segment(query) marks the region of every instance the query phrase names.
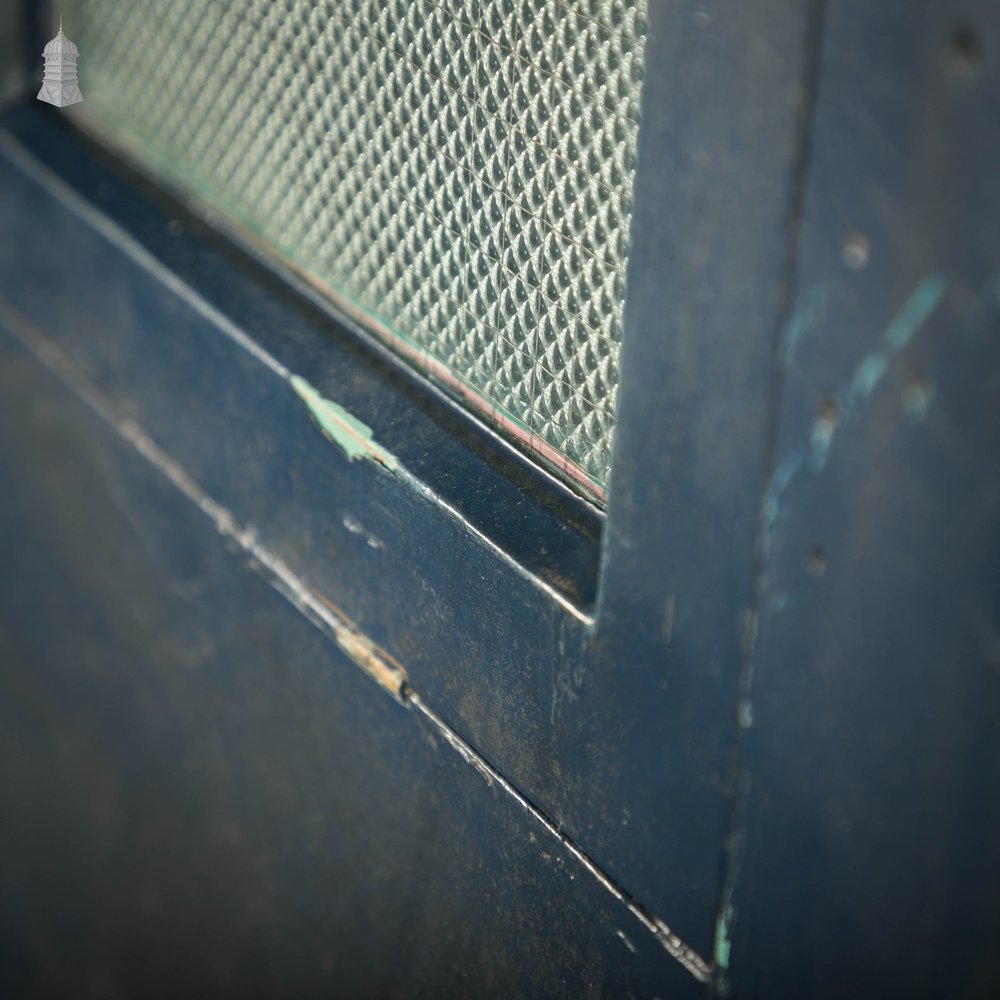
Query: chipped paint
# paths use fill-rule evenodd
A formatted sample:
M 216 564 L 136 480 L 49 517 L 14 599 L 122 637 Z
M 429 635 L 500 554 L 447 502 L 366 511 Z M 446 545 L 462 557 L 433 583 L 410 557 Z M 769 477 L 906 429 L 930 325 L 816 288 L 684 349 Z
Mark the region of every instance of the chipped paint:
M 868 399 L 886 374 L 893 356 L 904 348 L 935 311 L 945 295 L 947 283 L 943 275 L 934 272 L 922 278 L 883 333 L 878 347 L 866 356 L 857 366 L 845 396 L 844 422 L 851 418 L 858 404 Z M 773 474 L 762 504 L 762 545 L 765 552 L 770 548 L 771 529 L 779 516 L 781 495 L 806 465 L 816 474 L 824 468 L 831 449 L 839 419 L 831 413 L 821 415 L 812 425 L 808 444 L 797 447 L 779 463 Z M 805 305 L 786 333 L 785 359 L 790 359 L 790 350 L 805 328 L 813 322 L 823 300 L 814 295 Z M 921 419 L 921 403 L 930 404 L 928 400 L 905 400 L 910 419 Z
M 902 309 L 893 320 L 883 335 L 883 339 L 888 349 L 894 353 L 903 349 L 915 333 L 927 320 L 940 303 L 946 291 L 947 283 L 943 275 L 936 273 L 927 276 L 920 282 Z
M 728 970 L 730 957 L 731 945 L 729 934 L 729 925 L 732 915 L 732 910 L 731 906 L 725 906 L 716 923 L 716 927 L 714 947 L 714 962 L 719 969 Z
M 832 443 L 836 425 L 832 420 L 822 416 L 814 422 L 810 438 L 810 468 L 816 472 L 821 471 L 825 465 Z
M 921 280 L 883 333 L 880 346 L 863 359 L 856 370 L 851 382 L 850 395 L 851 401 L 862 401 L 869 398 L 887 372 L 891 358 L 906 347 L 914 335 L 927 321 L 943 299 L 947 286 L 946 278 L 938 272 L 926 276 Z
M 371 459 L 391 471 L 395 471 L 399 464 L 393 455 L 374 440 L 372 430 L 337 403 L 325 398 L 300 376 L 294 374 L 290 379 L 291 386 L 303 401 L 317 425 L 329 440 L 336 444 L 350 461 L 360 458 Z
M 883 350 L 879 349 L 866 357 L 857 368 L 851 383 L 851 399 L 867 399 L 872 393 L 887 371 L 889 364 L 889 357 Z
M 407 675 L 403 667 L 387 653 L 361 633 L 341 629 L 333 634 L 337 645 L 370 677 L 399 701 L 405 703 Z

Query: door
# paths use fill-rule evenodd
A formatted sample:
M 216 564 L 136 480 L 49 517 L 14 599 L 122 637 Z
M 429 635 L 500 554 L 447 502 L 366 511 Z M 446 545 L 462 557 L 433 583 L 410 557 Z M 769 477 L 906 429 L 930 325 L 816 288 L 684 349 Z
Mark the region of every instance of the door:
M 4 786 L 4 984 L 12 995 L 50 992 L 353 995 L 839 995 L 847 984 L 907 984 L 907 996 L 982 992 L 998 975 L 988 944 L 996 924 L 996 771 L 995 686 L 997 426 L 992 180 L 983 164 L 995 146 L 994 14 L 933 4 L 753 3 L 732 9 L 692 3 L 649 4 L 610 477 L 586 483 L 475 404 L 445 372 L 419 365 L 348 296 L 329 296 L 291 256 L 87 116 L 86 47 L 79 53 L 84 104 L 74 111 L 14 100 L 0 129 L 0 455 L 5 583 L 2 594 Z M 51 13 L 28 4 L 34 51 L 52 34 Z M 905 935 L 923 957 L 899 966 L 887 949 Z M 169 4 L 158 33 L 194 13 Z M 929 796 L 940 818 L 912 834 Z

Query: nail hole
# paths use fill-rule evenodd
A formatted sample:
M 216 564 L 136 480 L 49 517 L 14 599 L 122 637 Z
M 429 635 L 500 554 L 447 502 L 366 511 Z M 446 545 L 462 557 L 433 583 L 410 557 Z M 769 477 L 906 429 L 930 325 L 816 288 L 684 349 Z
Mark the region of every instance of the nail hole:
M 981 49 L 978 36 L 970 25 L 959 25 L 953 32 L 948 48 L 948 62 L 953 70 L 964 75 L 974 75 L 978 69 L 981 58 Z
M 864 234 L 859 232 L 853 232 L 847 239 L 842 249 L 842 259 L 845 266 L 854 271 L 862 270 L 867 265 L 869 258 L 869 243 Z
M 812 546 L 805 554 L 804 560 L 807 571 L 814 577 L 819 577 L 823 575 L 826 569 L 826 558 L 825 553 L 821 547 L 817 546 Z
M 817 421 L 821 421 L 827 424 L 832 428 L 836 426 L 839 420 L 840 404 L 836 396 L 828 393 L 821 398 L 817 411 Z

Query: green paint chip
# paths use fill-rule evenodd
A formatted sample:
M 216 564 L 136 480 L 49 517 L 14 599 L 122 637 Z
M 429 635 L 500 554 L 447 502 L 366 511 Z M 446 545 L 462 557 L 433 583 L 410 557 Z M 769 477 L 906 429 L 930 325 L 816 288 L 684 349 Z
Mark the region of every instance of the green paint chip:
M 926 276 L 920 281 L 903 306 L 883 333 L 881 346 L 866 357 L 856 371 L 851 383 L 851 395 L 854 400 L 864 400 L 870 397 L 888 370 L 892 357 L 905 348 L 913 336 L 927 321 L 943 299 L 947 288 L 947 282 L 943 275 L 935 273 Z
M 875 351 L 866 358 L 859 366 L 852 381 L 851 388 L 852 398 L 865 400 L 871 395 L 889 368 L 889 356 L 883 351 Z
M 890 353 L 896 353 L 904 348 L 916 331 L 925 323 L 941 301 L 946 291 L 947 283 L 943 275 L 935 273 L 924 277 L 918 284 L 900 311 L 892 321 L 883 336 L 883 341 Z
M 305 404 L 314 420 L 327 438 L 337 445 L 350 461 L 360 458 L 374 460 L 390 471 L 395 470 L 398 465 L 396 458 L 374 440 L 371 428 L 359 420 L 338 404 L 324 397 L 302 377 L 294 374 L 290 380 L 291 386 Z
M 716 930 L 714 946 L 714 962 L 721 970 L 728 970 L 729 964 L 731 945 L 728 926 L 729 906 L 725 913 L 719 916 L 716 925 Z

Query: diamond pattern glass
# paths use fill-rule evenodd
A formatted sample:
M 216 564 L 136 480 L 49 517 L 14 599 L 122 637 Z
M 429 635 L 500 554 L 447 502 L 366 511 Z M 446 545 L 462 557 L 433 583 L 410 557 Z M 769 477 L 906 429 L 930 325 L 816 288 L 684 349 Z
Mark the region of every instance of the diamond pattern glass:
M 645 28 L 645 0 L 326 0 L 247 0 L 231 3 L 178 0 L 63 0 L 64 22 L 80 48 L 85 123 L 165 178 L 251 230 L 338 299 L 363 312 L 372 327 L 402 353 L 599 498 L 607 484 L 615 408 Z

